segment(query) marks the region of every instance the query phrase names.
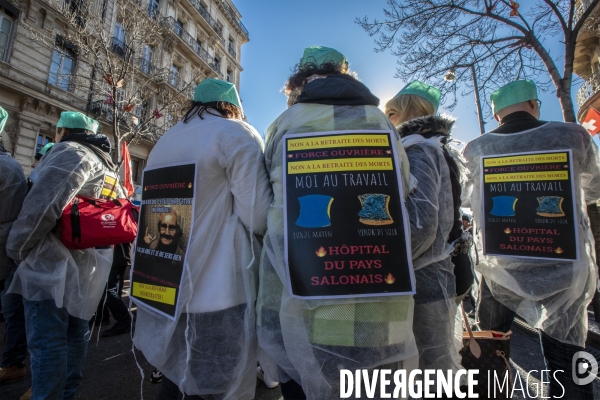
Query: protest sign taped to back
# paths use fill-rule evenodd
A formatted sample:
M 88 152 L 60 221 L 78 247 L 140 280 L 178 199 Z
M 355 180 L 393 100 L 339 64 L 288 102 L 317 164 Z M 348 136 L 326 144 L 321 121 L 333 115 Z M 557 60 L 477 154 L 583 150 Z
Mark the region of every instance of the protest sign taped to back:
M 140 219 L 135 253 L 132 268 L 131 297 L 137 302 L 172 319 L 177 313 L 180 288 L 182 281 L 193 221 L 196 163 L 183 164 L 164 166 L 154 169 L 146 169 L 143 176 Z
M 579 259 L 579 254 L 575 189 L 573 175 L 572 152 L 568 150 L 561 150 L 481 156 L 481 179 L 482 221 L 478 221 L 482 228 L 483 236 L 483 255 L 575 261 Z
M 408 219 L 405 208 L 401 176 L 395 147 L 396 135 L 393 131 L 339 131 L 283 135 L 284 201 L 284 243 L 286 263 L 288 270 L 288 289 L 292 297 L 309 298 L 335 298 L 415 294 L 415 287 L 411 256 Z

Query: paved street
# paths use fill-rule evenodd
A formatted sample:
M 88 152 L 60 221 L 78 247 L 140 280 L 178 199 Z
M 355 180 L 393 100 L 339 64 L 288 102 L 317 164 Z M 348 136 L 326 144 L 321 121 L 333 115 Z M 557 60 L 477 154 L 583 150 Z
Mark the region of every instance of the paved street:
M 142 399 L 155 400 L 160 384 L 151 384 L 148 378 L 153 369 L 145 360 L 141 353 L 136 352 L 139 363 L 146 377 L 142 380 L 131 349 L 131 339 L 127 334 L 110 338 L 102 338 L 97 342 L 97 328 L 90 342 L 88 356 L 83 375 L 83 383 L 78 398 L 88 400 L 133 400 Z M 534 370 L 541 371 L 544 367 L 538 339 L 515 325 L 514 333 L 511 347 L 512 356 L 511 365 L 518 370 L 521 378 L 525 378 L 528 371 Z M 17 400 L 30 386 L 30 374 L 25 381 L 0 387 L 0 400 Z M 257 382 L 256 399 L 265 400 L 277 400 L 281 397 L 279 389 L 269 389 L 261 382 Z M 529 382 L 529 392 L 531 396 L 516 391 L 514 399 L 531 399 L 542 398 L 540 393 L 536 396 L 535 385 L 540 383 L 540 377 L 539 372 L 534 372 Z M 596 393 L 595 399 L 600 400 L 600 380 L 596 379 L 595 385 Z M 0 324 L 0 337 L 4 337 L 4 324 Z

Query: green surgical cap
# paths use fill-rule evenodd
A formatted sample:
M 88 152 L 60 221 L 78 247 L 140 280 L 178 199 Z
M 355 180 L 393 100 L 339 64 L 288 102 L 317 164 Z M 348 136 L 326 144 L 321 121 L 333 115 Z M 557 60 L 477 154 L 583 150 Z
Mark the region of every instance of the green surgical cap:
M 90 131 L 96 133 L 98 126 L 98 122 L 90 118 L 79 112 L 66 111 L 61 113 L 61 116 L 57 124 L 57 127 L 63 127 L 69 129 L 82 129 Z
M 53 142 L 49 142 L 51 143 L 47 143 L 37 154 L 36 152 L 35 158 L 36 160 L 40 160 L 54 144 Z
M 4 125 L 5 127 L 8 117 L 8 113 L 4 108 L 0 107 L 0 134 L 4 129 Z
M 536 86 L 532 80 L 517 80 L 506 85 L 498 89 L 491 94 L 490 98 L 492 109 L 494 115 L 501 110 L 509 106 L 530 100 L 534 100 L 538 99 Z
M 346 65 L 347 63 L 345 56 L 336 50 L 331 48 L 320 46 L 312 46 L 304 49 L 303 55 L 300 61 L 300 65 L 301 67 L 309 63 L 313 63 L 318 66 L 325 63 L 331 62 L 335 64 L 341 64 Z
M 441 91 L 433 86 L 426 84 L 417 80 L 414 80 L 405 86 L 396 96 L 402 95 L 406 95 L 410 94 L 419 96 L 430 102 L 434 107 L 435 112 L 437 112 L 440 103 L 441 95 Z
M 240 99 L 237 91 L 233 83 L 211 78 L 207 78 L 199 83 L 195 90 L 194 97 L 195 102 L 209 103 L 210 102 L 226 102 L 234 105 L 240 108 L 242 108 Z
M 42 156 L 45 155 L 48 150 L 52 147 L 53 147 L 54 143 L 52 142 L 48 143 L 39 151 L 39 152 Z

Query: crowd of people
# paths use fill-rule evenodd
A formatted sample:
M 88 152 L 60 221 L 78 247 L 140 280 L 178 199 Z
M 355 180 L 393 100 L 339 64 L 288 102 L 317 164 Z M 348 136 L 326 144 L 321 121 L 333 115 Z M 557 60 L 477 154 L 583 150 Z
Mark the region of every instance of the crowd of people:
M 340 369 L 372 369 L 457 371 L 462 368 L 459 353 L 461 333 L 455 324 L 462 299 L 477 297 L 475 316 L 480 329 L 508 332 L 517 313 L 539 331 L 546 367 L 555 377 L 548 389 L 548 397 L 565 391 L 572 400 L 593 398 L 593 384 L 577 385 L 572 378 L 572 356 L 584 348 L 587 332 L 586 308 L 595 293 L 598 276 L 588 215 L 600 198 L 600 156 L 587 130 L 576 124 L 540 121 L 540 106 L 534 82 L 517 80 L 493 92 L 490 101 L 499 127 L 469 142 L 461 153 L 451 146 L 452 117 L 437 114 L 442 91 L 421 81 L 410 82 L 379 110 L 380 100 L 351 72 L 345 56 L 334 48 L 307 47 L 284 88 L 288 107 L 269 127 L 264 140 L 245 119 L 242 104 L 233 83 L 207 78 L 198 85 L 183 119 L 160 138 L 149 155 L 146 171 L 193 163 L 193 218 L 174 208 L 162 210 L 154 225 L 145 225 L 134 244 L 71 250 L 62 243 L 56 227 L 62 211 L 75 196 L 125 198 L 119 184 L 107 197 L 105 179 L 115 174 L 108 137 L 97 133 L 99 123 L 78 112 L 63 112 L 57 126 L 56 143 L 36 155 L 35 176 L 28 182 L 20 166 L 0 144 L 0 280 L 3 284 L 2 309 L 6 325 L 6 343 L 0 366 L 0 385 L 24 379 L 26 351 L 30 351 L 32 387 L 21 399 L 73 399 L 80 386 L 91 326 L 105 320 L 110 312 L 118 323 L 103 332 L 103 337 L 131 332 L 132 318 L 120 297 L 126 268 L 136 261 L 170 253 L 169 268 L 182 269 L 174 311 L 170 315 L 138 301 L 133 343 L 156 369 L 154 376 L 163 378 L 157 399 L 253 399 L 258 373 L 267 382 L 279 382 L 284 400 L 331 399 L 340 397 Z M 390 132 L 397 161 L 415 285 L 414 294 L 304 298 L 291 292 L 287 257 L 287 239 L 285 142 L 289 136 L 343 131 Z M 566 150 L 572 162 L 574 220 L 569 222 L 577 232 L 578 257 L 574 261 L 492 254 L 484 245 L 483 157 Z M 0 133 L 7 118 L 6 111 L 0 109 Z M 145 246 L 153 252 L 136 252 L 136 246 Z M 471 208 L 473 217 L 462 213 L 464 207 Z

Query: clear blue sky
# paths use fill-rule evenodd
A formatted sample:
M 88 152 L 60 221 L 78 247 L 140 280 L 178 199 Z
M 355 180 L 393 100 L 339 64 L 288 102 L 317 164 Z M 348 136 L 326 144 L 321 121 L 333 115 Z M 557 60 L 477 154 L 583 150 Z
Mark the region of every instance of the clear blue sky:
M 286 109 L 286 97 L 280 90 L 291 73 L 291 69 L 299 60 L 305 47 L 319 45 L 336 48 L 347 57 L 351 70 L 356 71 L 359 79 L 384 103 L 397 93 L 406 83 L 395 77 L 396 58 L 388 52 L 374 53 L 374 38 L 369 37 L 354 21 L 356 17 L 368 16 L 382 19 L 386 0 L 233 0 L 243 17 L 242 21 L 250 32 L 250 42 L 242 46 L 242 68 L 240 94 L 248 120 L 263 136 L 272 121 Z M 465 142 L 480 135 L 473 97 L 472 94 L 461 99 L 452 113 L 441 108 L 440 113 L 449 113 L 458 119 L 452 132 L 454 137 Z M 542 104 L 542 120 L 561 120 L 562 116 L 558 100 L 553 93 L 541 93 Z M 486 130 L 494 129 L 498 124 L 492 120 L 486 123 Z

